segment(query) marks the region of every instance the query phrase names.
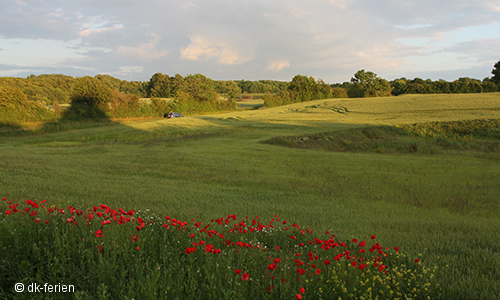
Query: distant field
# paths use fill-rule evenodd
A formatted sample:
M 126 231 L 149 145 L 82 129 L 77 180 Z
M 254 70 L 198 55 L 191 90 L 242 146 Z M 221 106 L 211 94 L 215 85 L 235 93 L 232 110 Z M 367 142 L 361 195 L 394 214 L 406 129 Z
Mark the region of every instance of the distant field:
M 500 158 L 498 153 L 447 153 L 427 154 L 330 152 L 317 149 L 287 148 L 261 143 L 277 136 L 307 135 L 353 129 L 376 125 L 395 125 L 442 121 L 451 121 L 500 118 L 500 93 L 480 94 L 429 95 L 408 95 L 396 97 L 320 100 L 279 107 L 173 119 L 115 122 L 91 128 L 82 127 L 50 133 L 39 133 L 23 136 L 3 136 L 0 140 L 0 196 L 15 201 L 26 199 L 47 199 L 58 205 L 90 206 L 105 203 L 110 206 L 149 211 L 154 215 L 169 214 L 184 219 L 193 218 L 207 220 L 231 214 L 271 217 L 277 215 L 320 231 L 328 230 L 345 239 L 375 234 L 382 245 L 398 245 L 408 255 L 418 257 L 429 267 L 438 266 L 437 276 L 442 290 L 436 299 L 500 299 L 500 185 Z M 259 100 L 252 99 L 247 105 L 255 105 Z

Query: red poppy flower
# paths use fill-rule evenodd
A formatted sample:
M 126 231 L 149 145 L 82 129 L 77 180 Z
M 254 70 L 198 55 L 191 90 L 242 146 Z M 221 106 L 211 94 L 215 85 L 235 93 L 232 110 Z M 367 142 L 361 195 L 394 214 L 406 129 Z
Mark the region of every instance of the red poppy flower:
M 305 291 L 305 290 L 302 286 L 299 290 L 299 291 L 302 295 Z
M 417 259 L 415 259 L 415 263 L 418 263 L 420 261 L 417 257 Z
M 375 234 L 374 236 L 373 234 L 371 237 L 372 240 L 376 238 Z
M 186 247 L 185 253 L 186 255 L 192 253 L 192 252 L 196 252 L 196 248 L 192 247 L 188 247 L 187 249 Z
M 300 294 L 296 294 L 295 299 L 301 300 L 302 299 L 302 295 Z
M 103 237 L 103 233 L 101 229 L 100 229 L 96 231 L 95 234 L 95 235 L 97 238 L 102 237 Z
M 236 273 L 239 275 L 241 274 L 242 270 L 240 269 L 236 269 L 235 272 Z
M 249 279 L 249 274 L 248 273 L 244 273 L 241 277 L 243 281 L 248 281 Z
M 325 260 L 324 263 L 326 265 L 330 264 L 332 263 L 328 260 Z

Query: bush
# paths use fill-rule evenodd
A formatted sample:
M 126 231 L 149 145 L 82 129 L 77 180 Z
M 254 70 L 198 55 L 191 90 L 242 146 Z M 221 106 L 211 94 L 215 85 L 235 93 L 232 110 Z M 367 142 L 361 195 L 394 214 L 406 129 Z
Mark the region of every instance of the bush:
M 17 124 L 23 122 L 40 121 L 51 120 L 55 118 L 55 114 L 47 109 L 44 103 L 37 101 L 30 101 L 26 94 L 25 95 L 19 87 L 4 87 L 0 89 L 0 124 Z

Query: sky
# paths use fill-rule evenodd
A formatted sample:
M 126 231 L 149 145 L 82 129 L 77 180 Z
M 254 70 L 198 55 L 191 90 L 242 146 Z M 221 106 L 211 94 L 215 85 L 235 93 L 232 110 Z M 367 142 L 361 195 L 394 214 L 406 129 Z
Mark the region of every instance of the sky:
M 349 80 L 359 70 L 371 71 L 388 80 L 402 77 L 452 81 L 462 77 L 482 79 L 490 76 L 494 64 L 500 60 L 500 0 L 298 0 L 144 0 L 0 0 L 0 76 L 26 77 L 31 74 L 63 74 L 73 76 L 107 74 L 125 80 L 148 81 L 155 73 L 188 75 L 200 73 L 210 78 L 220 80 L 256 80 L 265 79 L 289 81 L 297 74 L 311 76 L 329 83 L 341 83 Z

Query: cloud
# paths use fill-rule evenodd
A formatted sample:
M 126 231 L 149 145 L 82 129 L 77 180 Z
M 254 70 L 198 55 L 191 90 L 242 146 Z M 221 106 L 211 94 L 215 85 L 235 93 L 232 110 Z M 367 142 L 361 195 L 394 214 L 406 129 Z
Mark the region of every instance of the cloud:
M 285 68 L 290 67 L 290 63 L 287 61 L 275 61 L 277 62 L 272 62 L 268 64 L 265 70 L 273 71 L 274 72 L 278 72 L 282 69 Z
M 313 0 L 259 0 L 245 1 L 223 0 L 150 0 L 147 5 L 137 1 L 123 0 L 84 0 L 78 1 L 56 0 L 9 0 L 3 2 L 0 12 L 0 40 L 2 51 L 0 62 L 27 70 L 36 67 L 42 74 L 65 70 L 75 75 L 79 71 L 114 74 L 128 80 L 147 80 L 156 72 L 174 74 L 202 73 L 212 78 L 253 80 L 265 78 L 289 81 L 295 74 L 306 74 L 332 83 L 346 81 L 359 69 L 371 70 L 380 75 L 387 74 L 401 77 L 419 72 L 458 69 L 466 71 L 485 64 L 495 56 L 493 63 L 498 60 L 497 44 L 500 15 L 499 0 L 404 0 Z M 57 56 L 38 50 L 40 43 L 49 45 L 45 49 L 54 49 L 53 53 L 65 53 Z M 21 52 L 8 41 L 29 41 Z M 8 73 L 0 69 L 0 76 Z M 142 66 L 142 70 L 131 66 Z
M 158 50 L 157 47 L 160 41 L 161 41 L 161 37 L 153 33 L 149 34 L 152 38 L 146 43 L 141 44 L 136 47 L 123 46 L 119 46 L 115 51 L 116 54 L 126 57 L 133 57 L 141 59 L 147 61 L 149 61 L 163 57 L 169 52 L 165 50 Z
M 500 39 L 488 39 L 480 39 L 458 43 L 452 46 L 445 49 L 447 52 L 451 52 L 460 54 L 463 59 L 472 59 L 480 63 L 492 63 L 500 58 L 500 54 L 498 50 L 500 47 Z
M 235 65 L 247 62 L 253 59 L 254 55 L 252 51 L 244 48 L 233 45 L 223 40 L 213 39 L 200 36 L 190 36 L 191 41 L 189 45 L 181 50 L 181 58 L 187 60 L 194 60 L 192 61 L 216 59 L 220 63 L 226 65 Z

